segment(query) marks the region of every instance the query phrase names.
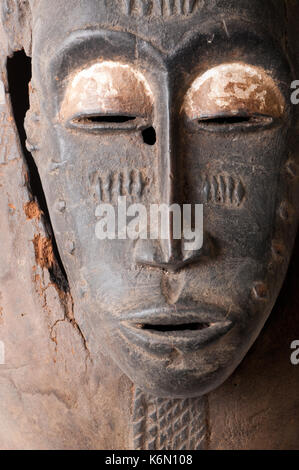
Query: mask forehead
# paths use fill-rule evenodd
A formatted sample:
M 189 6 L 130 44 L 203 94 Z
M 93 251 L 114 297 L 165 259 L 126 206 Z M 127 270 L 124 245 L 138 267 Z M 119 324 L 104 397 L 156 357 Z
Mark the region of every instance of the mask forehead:
M 205 24 L 210 22 L 222 24 L 228 38 L 230 33 L 227 29 L 226 19 L 241 19 L 260 25 L 269 31 L 275 32 L 276 37 L 282 36 L 283 30 L 283 24 L 281 20 L 283 13 L 283 2 L 279 0 L 275 2 L 271 0 L 231 0 L 227 1 L 219 0 L 96 0 L 70 0 L 66 1 L 56 0 L 49 2 L 45 0 L 30 0 L 33 14 L 33 25 L 34 45 L 36 50 L 40 51 L 43 46 L 51 49 L 56 47 L 57 41 L 65 39 L 71 32 L 88 28 L 101 28 L 130 32 L 150 42 L 157 48 L 167 52 L 177 47 L 180 42 L 194 30 L 198 30 Z

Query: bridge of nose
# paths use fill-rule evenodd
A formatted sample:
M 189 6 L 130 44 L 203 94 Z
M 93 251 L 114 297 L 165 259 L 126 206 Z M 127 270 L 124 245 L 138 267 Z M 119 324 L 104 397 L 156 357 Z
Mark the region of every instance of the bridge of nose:
M 180 151 L 181 146 L 180 141 L 183 132 L 181 119 L 179 115 L 180 104 L 176 102 L 176 94 L 175 85 L 170 85 L 168 77 L 161 87 L 165 86 L 161 94 L 162 97 L 157 104 L 156 120 L 154 124 L 157 136 L 157 159 L 158 169 L 157 173 L 158 185 L 158 204 L 164 204 L 169 207 L 175 204 L 179 206 L 181 210 L 181 217 L 183 220 L 184 188 L 184 166 L 182 161 L 183 155 Z M 184 252 L 184 239 L 175 239 L 173 235 L 173 228 L 174 216 L 171 210 L 169 212 L 167 220 L 169 237 L 168 239 L 148 240 L 138 240 L 135 251 L 135 258 L 137 263 L 159 267 L 174 271 L 179 269 L 194 260 L 198 257 L 198 252 L 192 252 L 188 253 Z

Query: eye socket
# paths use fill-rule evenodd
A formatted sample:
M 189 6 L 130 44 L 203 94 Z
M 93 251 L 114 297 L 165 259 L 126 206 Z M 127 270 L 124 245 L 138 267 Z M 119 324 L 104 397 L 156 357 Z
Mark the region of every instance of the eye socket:
M 152 125 L 153 105 L 153 96 L 145 77 L 137 70 L 133 66 L 109 61 L 94 64 L 76 73 L 67 83 L 65 95 L 60 110 L 60 119 L 67 127 L 84 130 L 88 132 L 111 131 L 127 131 L 142 130 Z
M 126 123 L 128 122 L 136 119 L 136 117 L 129 116 L 115 115 L 94 115 L 96 116 L 91 116 L 81 117 L 76 120 L 80 123 L 81 122 L 85 124 L 92 123 L 106 123 L 117 124 Z
M 235 132 L 268 128 L 282 118 L 285 112 L 286 105 L 282 94 L 270 75 L 260 68 L 240 63 L 218 65 L 195 79 L 186 95 L 183 106 L 182 111 L 186 118 L 188 128 L 194 131 L 203 130 L 213 132 Z
M 90 132 L 111 131 L 133 131 L 142 130 L 149 125 L 147 118 L 122 114 L 83 114 L 75 116 L 70 119 L 67 124 L 67 127 L 73 128 L 77 128 L 85 130 Z
M 212 132 L 219 131 L 228 132 L 232 131 L 245 130 L 250 130 L 269 127 L 276 121 L 273 117 L 260 114 L 247 114 L 242 112 L 238 113 L 225 113 L 217 115 L 211 116 L 203 116 L 198 119 L 194 120 L 189 127 L 195 131 L 199 129 Z

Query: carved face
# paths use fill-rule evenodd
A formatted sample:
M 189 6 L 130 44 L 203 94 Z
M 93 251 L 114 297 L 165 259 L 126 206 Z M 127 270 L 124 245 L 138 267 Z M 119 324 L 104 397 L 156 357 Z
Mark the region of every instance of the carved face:
M 33 10 L 33 76 L 30 113 L 27 119 L 27 133 L 42 181 L 57 243 L 74 299 L 76 319 L 86 338 L 94 359 L 100 351 L 110 355 L 130 378 L 142 388 L 155 395 L 181 397 L 204 394 L 221 384 L 236 368 L 258 335 L 272 309 L 285 275 L 297 226 L 297 213 L 293 205 L 297 192 L 296 168 L 291 150 L 292 132 L 292 113 L 289 89 L 292 78 L 282 46 L 271 1 L 251 1 L 209 2 L 199 1 L 145 2 L 140 0 L 107 2 L 42 0 Z M 128 240 L 98 240 L 95 235 L 97 205 L 104 201 L 116 205 L 118 196 L 127 196 L 127 203 L 158 204 L 204 204 L 204 246 L 193 254 L 184 252 L 180 241 Z

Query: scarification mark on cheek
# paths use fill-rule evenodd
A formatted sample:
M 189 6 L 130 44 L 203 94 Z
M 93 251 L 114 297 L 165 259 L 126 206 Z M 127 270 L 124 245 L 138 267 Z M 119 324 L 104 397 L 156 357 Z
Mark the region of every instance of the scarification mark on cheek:
M 246 195 L 246 191 L 244 185 L 240 179 L 235 177 L 219 174 L 221 175 L 204 175 L 199 179 L 199 184 L 201 199 L 204 203 L 210 203 L 219 204 L 227 206 L 232 206 L 239 207 L 245 199 Z
M 94 191 L 99 201 L 106 203 L 116 203 L 119 196 L 125 196 L 130 200 L 141 200 L 147 193 L 153 180 L 148 169 L 143 169 L 139 170 L 133 169 L 126 169 L 119 171 L 114 171 L 103 173 L 100 171 L 93 172 L 90 176 L 90 182 Z

